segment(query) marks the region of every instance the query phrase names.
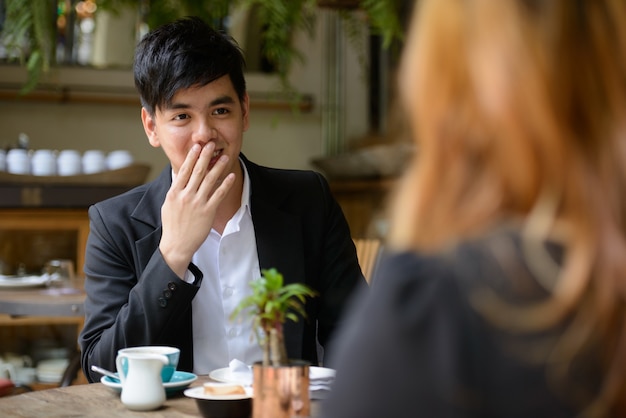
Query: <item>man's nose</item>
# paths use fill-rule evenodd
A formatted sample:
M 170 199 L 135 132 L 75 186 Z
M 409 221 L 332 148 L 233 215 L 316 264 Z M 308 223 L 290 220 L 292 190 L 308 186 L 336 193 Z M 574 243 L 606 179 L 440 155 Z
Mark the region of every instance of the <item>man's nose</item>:
M 215 140 L 217 137 L 217 131 L 215 127 L 211 123 L 207 122 L 202 122 L 196 131 L 195 136 L 196 141 L 202 144 L 205 144 L 212 140 Z

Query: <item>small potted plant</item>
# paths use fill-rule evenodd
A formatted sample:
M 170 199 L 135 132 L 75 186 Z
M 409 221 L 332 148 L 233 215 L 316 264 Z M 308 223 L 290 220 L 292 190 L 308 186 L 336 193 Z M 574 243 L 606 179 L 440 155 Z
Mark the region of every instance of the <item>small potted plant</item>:
M 263 350 L 263 361 L 253 365 L 254 384 L 253 418 L 272 418 L 310 416 L 309 385 L 309 366 L 307 362 L 288 359 L 284 339 L 283 327 L 287 320 L 298 321 L 299 317 L 306 318 L 304 306 L 306 298 L 315 296 L 316 292 L 300 282 L 284 285 L 284 276 L 274 268 L 262 270 L 262 277 L 250 283 L 254 293 L 242 300 L 231 315 L 231 319 L 244 312 L 252 316 L 256 337 Z

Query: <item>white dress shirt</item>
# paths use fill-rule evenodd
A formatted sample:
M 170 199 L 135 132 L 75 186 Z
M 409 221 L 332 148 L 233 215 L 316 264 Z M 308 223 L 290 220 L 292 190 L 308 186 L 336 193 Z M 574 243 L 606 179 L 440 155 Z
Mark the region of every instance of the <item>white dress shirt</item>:
M 231 313 L 243 298 L 252 293 L 249 282 L 260 277 L 260 270 L 254 230 L 249 203 L 250 191 L 250 181 L 245 165 L 241 163 L 244 176 L 242 199 L 240 208 L 228 222 L 222 236 L 214 229 L 192 258 L 192 262 L 202 271 L 204 277 L 199 290 L 192 303 L 194 365 L 193 372 L 197 374 L 207 374 L 214 369 L 227 367 L 233 358 L 251 364 L 262 359 L 262 352 L 253 332 L 251 318 L 243 313 L 231 320 Z

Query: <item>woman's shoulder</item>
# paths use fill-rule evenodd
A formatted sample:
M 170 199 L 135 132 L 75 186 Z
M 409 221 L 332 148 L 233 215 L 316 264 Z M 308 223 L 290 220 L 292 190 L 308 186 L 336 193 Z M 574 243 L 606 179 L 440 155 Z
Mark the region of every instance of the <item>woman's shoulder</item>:
M 408 251 L 387 253 L 381 261 L 381 265 L 373 282 L 395 282 L 395 286 L 416 282 L 423 287 L 425 282 L 436 281 L 430 286 L 449 287 L 456 287 L 462 292 L 488 288 L 511 302 L 535 301 L 548 295 L 549 291 L 544 283 L 557 277 L 537 277 L 553 275 L 558 270 L 565 250 L 562 245 L 551 241 L 532 242 L 523 237 L 519 228 L 507 226 L 492 230 L 485 234 L 453 243 L 444 250 L 435 252 L 426 252 Z M 554 267 L 552 271 L 541 272 L 537 267 L 537 257 L 542 257 L 543 262 L 549 261 Z

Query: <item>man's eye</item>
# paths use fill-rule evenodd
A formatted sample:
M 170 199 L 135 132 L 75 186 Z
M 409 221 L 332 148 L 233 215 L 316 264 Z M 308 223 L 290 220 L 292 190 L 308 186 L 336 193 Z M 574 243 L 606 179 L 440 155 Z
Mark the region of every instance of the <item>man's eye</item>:
M 224 115 L 229 113 L 229 110 L 226 108 L 218 108 L 213 111 L 213 114 L 218 115 Z
M 174 117 L 175 120 L 183 120 L 189 118 L 189 115 L 185 114 L 179 114 Z

